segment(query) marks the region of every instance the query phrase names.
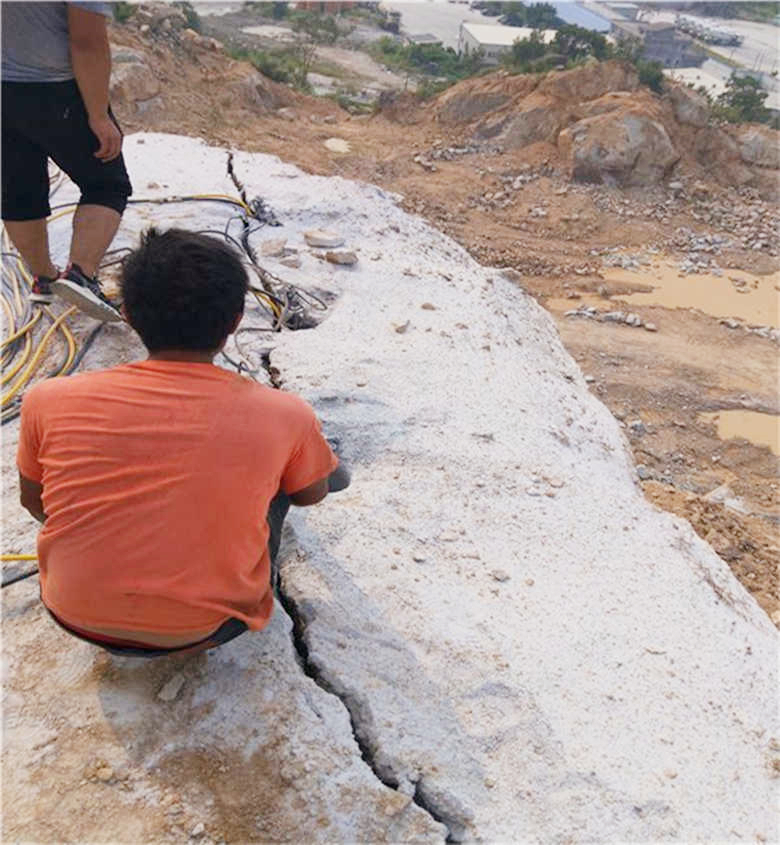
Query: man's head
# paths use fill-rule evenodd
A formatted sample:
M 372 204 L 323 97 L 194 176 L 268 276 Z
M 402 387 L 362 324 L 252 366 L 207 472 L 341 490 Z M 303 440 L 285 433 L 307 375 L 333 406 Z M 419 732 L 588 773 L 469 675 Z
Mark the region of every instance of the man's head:
M 214 351 L 220 349 L 240 318 L 248 288 L 248 277 L 237 254 L 226 244 L 214 238 L 180 229 L 171 229 L 162 233 L 151 227 L 142 235 L 140 246 L 124 260 L 121 281 L 124 309 L 127 319 L 151 353 L 171 350 Z

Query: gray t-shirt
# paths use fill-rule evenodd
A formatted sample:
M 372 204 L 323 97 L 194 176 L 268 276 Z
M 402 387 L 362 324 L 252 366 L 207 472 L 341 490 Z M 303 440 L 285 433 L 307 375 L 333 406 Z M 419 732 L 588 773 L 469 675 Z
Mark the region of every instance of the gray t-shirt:
M 2 80 L 12 82 L 35 82 L 64 81 L 74 78 L 70 59 L 67 2 L 1 2 L 0 7 L 2 38 Z M 74 2 L 73 5 L 88 11 L 112 17 L 111 4 L 103 2 Z

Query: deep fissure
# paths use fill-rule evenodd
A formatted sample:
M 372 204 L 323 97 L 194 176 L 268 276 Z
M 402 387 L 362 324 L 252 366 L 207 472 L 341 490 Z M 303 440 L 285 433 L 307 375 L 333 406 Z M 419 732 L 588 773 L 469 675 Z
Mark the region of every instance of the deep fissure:
M 358 720 L 350 706 L 349 696 L 338 693 L 309 658 L 309 650 L 305 640 L 305 623 L 302 616 L 298 611 L 295 601 L 284 591 L 282 579 L 280 577 L 277 590 L 277 598 L 292 622 L 291 637 L 297 661 L 305 675 L 310 678 L 323 690 L 339 699 L 346 710 L 349 717 L 352 733 L 363 760 L 381 783 L 394 791 L 398 791 L 399 781 L 387 777 L 379 770 L 370 747 L 366 740 L 362 737 Z M 462 828 L 461 823 L 449 820 L 424 796 L 419 783 L 416 783 L 414 793 L 410 796 L 413 803 L 427 813 L 436 821 L 444 825 L 447 830 L 446 842 L 458 842 L 462 840 L 452 828 Z

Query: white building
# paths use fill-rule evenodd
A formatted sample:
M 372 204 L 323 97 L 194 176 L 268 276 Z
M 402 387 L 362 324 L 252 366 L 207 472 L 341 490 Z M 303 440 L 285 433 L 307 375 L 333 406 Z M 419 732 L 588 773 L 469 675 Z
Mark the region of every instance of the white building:
M 526 27 L 516 27 L 499 25 L 468 23 L 464 22 L 460 26 L 458 45 L 458 54 L 467 55 L 482 49 L 485 64 L 498 64 L 501 55 L 510 51 L 515 41 L 528 39 L 535 31 L 540 34 L 545 43 L 550 44 L 556 37 L 556 30 L 536 30 Z

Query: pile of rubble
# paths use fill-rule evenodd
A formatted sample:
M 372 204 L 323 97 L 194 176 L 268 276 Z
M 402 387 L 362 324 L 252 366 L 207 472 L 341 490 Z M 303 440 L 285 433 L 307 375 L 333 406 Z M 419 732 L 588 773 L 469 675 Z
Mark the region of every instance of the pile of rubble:
M 166 41 L 173 46 L 181 45 L 191 48 L 198 48 L 218 52 L 223 49 L 222 43 L 216 39 L 202 35 L 189 26 L 190 22 L 184 12 L 178 6 L 159 3 L 137 5 L 132 14 L 133 23 L 141 35 L 157 40 Z
M 614 311 L 599 311 L 593 306 L 583 306 L 583 307 L 565 312 L 564 317 L 576 317 L 585 318 L 601 322 L 609 322 L 623 324 L 635 328 L 643 328 L 647 331 L 654 332 L 658 331 L 657 326 L 651 322 L 644 322 L 640 316 L 634 312 Z

